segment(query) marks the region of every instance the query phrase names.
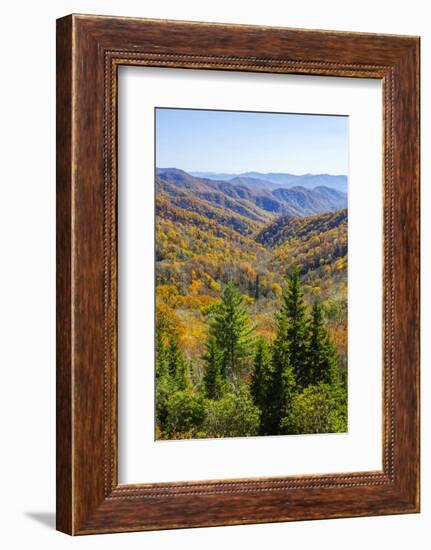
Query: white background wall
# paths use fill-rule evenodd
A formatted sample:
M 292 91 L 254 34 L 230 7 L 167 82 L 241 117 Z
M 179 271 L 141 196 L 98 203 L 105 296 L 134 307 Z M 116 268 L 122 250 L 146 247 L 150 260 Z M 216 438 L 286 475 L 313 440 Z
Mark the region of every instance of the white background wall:
M 55 19 L 71 12 L 195 20 L 420 35 L 422 39 L 422 98 L 431 98 L 431 33 L 426 2 L 418 0 L 402 1 L 394 0 L 350 2 L 343 0 L 305 0 L 294 2 L 269 0 L 254 4 L 250 0 L 206 2 L 196 0 L 140 2 L 136 0 L 62 0 L 39 2 L 11 1 L 3 4 L 0 31 L 2 59 L 0 115 L 1 156 L 0 243 L 1 258 L 0 283 L 0 361 L 2 377 L 0 383 L 0 526 L 0 540 L 3 548 L 33 547 L 46 549 L 79 548 L 177 548 L 198 549 L 246 547 L 250 549 L 266 547 L 353 549 L 386 547 L 393 549 L 426 549 L 430 544 L 425 537 L 431 523 L 430 382 L 431 338 L 427 337 L 431 329 L 431 295 L 428 283 L 431 277 L 431 208 L 430 167 L 426 153 L 422 155 L 422 236 L 423 250 L 422 273 L 422 325 L 423 329 L 422 366 L 423 405 L 422 410 L 422 513 L 417 515 L 174 531 L 71 538 L 54 531 L 55 371 L 55 95 Z M 422 152 L 431 150 L 430 104 L 424 100 L 422 104 Z

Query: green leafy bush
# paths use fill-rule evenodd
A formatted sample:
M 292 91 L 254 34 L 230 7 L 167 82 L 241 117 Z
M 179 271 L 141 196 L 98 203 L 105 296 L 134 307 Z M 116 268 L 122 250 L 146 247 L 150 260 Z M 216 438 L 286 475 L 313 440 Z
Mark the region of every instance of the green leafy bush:
M 191 437 L 195 436 L 200 430 L 205 418 L 205 400 L 202 395 L 193 393 L 192 391 L 185 391 L 179 390 L 171 394 L 167 401 L 166 431 L 170 436 L 174 438 L 180 434 L 187 434 Z
M 207 411 L 205 423 L 205 430 L 208 437 L 237 437 L 258 435 L 260 422 L 260 412 L 258 407 L 253 404 L 251 397 L 247 388 L 243 386 L 235 393 L 228 393 L 218 400 L 207 400 Z
M 317 385 L 311 385 L 304 389 L 301 393 L 293 395 L 288 411 L 281 423 L 282 429 L 285 433 L 300 434 L 347 432 L 347 397 L 346 390 L 341 386 L 322 383 Z

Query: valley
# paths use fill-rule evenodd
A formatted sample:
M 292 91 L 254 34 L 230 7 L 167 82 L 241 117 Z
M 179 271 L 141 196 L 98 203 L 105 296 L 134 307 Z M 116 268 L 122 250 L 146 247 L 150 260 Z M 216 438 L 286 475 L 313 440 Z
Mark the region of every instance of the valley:
M 319 184 L 313 188 L 296 185 L 279 187 L 273 182 L 262 183 L 260 174 L 224 179 L 195 176 L 175 168 L 159 168 L 156 172 L 156 284 L 157 330 L 160 335 L 174 333 L 189 364 L 193 379 L 198 383 L 202 376 L 202 359 L 208 334 L 208 315 L 212 307 L 219 302 L 222 287 L 231 282 L 244 297 L 245 306 L 254 328 L 253 335 L 272 342 L 276 334 L 276 317 L 288 276 L 297 268 L 308 309 L 317 298 L 323 305 L 331 337 L 335 344 L 340 367 L 346 369 L 347 359 L 347 194 L 339 189 L 341 176 L 331 176 L 336 179 L 334 188 Z

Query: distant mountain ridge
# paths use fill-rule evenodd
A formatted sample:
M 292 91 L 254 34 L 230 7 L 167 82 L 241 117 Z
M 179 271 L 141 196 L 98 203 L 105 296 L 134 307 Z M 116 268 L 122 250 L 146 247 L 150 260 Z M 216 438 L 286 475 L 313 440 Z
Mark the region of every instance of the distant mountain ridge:
M 289 188 L 299 186 L 309 189 L 314 189 L 315 187 L 324 186 L 343 192 L 347 192 L 348 179 L 346 175 L 316 174 L 308 174 L 298 175 L 286 173 L 264 173 L 252 171 L 238 174 L 209 172 L 198 172 L 192 171 L 190 175 L 206 179 L 232 181 L 248 186 L 255 187 L 259 187 L 269 189 L 273 189 L 277 187 L 284 187 Z
M 201 211 L 205 203 L 207 209 L 221 209 L 225 214 L 230 212 L 258 223 L 268 224 L 277 216 L 299 217 L 318 214 L 341 209 L 347 207 L 347 194 L 325 186 L 317 186 L 313 189 L 308 189 L 302 186 L 265 188 L 245 185 L 234 179 L 230 181 L 196 177 L 182 170 L 175 168 L 157 168 L 156 173 L 156 183 L 158 191 L 169 197 L 170 202 L 175 206 L 183 208 L 193 209 L 193 202 L 200 201 L 200 205 L 195 204 L 195 208 Z

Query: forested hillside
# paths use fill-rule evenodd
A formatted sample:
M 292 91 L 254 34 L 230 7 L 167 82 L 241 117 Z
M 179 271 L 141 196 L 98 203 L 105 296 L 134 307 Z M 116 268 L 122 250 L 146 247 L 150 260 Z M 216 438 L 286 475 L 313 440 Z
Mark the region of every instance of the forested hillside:
M 157 438 L 214 437 L 286 433 L 308 433 L 346 430 L 347 297 L 347 225 L 346 194 L 324 187 L 306 189 L 256 188 L 233 182 L 196 178 L 178 169 L 158 169 L 156 179 L 156 224 Z M 299 332 L 295 336 L 288 327 L 295 323 Z M 314 409 L 314 416 L 303 414 Z
M 289 214 L 293 217 L 316 214 L 340 209 L 347 206 L 347 194 L 325 186 L 318 186 L 312 189 L 307 189 L 301 186 L 285 187 L 276 187 L 272 189 L 268 189 L 235 183 L 228 181 L 197 178 L 181 170 L 174 168 L 156 170 L 156 181 L 157 189 L 173 197 L 188 195 L 205 200 L 213 205 L 229 209 L 252 218 Z

